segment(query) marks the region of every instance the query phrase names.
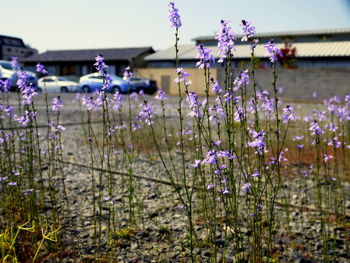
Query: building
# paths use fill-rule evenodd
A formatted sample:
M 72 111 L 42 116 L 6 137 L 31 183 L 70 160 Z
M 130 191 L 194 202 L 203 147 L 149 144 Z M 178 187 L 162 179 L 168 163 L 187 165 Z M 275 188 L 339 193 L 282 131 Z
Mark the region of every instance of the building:
M 268 41 L 272 39 L 279 49 L 285 48 L 285 43 L 290 44 L 296 50 L 295 63 L 295 67 L 302 68 L 350 68 L 350 28 L 345 29 L 294 31 L 258 33 L 255 36 L 260 40 L 255 50 L 255 56 L 259 61 L 261 67 L 269 67 L 268 57 L 264 46 Z M 217 50 L 217 41 L 214 36 L 201 36 L 194 39 L 195 44 L 189 45 L 179 45 L 179 61 L 181 67 L 191 68 L 195 67 L 197 51 L 195 46 L 202 44 L 206 47 L 211 49 L 214 56 L 218 59 Z M 157 52 L 147 57 L 148 67 L 159 68 L 175 67 L 175 51 L 173 46 L 172 48 Z M 250 60 L 251 56 L 250 47 L 247 42 L 241 42 L 242 35 L 237 35 L 236 49 L 233 53 L 234 57 L 234 62 L 233 66 L 238 67 L 241 65 L 246 65 Z M 217 63 L 212 66 L 219 68 L 223 65 Z
M 269 40 L 273 39 L 279 49 L 284 48 L 287 42 L 290 50 L 295 49 L 295 55 L 293 59 L 283 65 L 279 64 L 277 69 L 279 86 L 284 88 L 283 97 L 291 99 L 298 99 L 305 100 L 312 99 L 312 93 L 316 91 L 320 98 L 326 98 L 335 94 L 342 96 L 350 92 L 350 28 L 345 29 L 274 32 L 255 34 L 260 41 L 255 50 L 255 62 L 257 66 L 255 75 L 258 88 L 270 90 L 273 79 L 270 68 L 271 67 L 266 50 L 264 46 Z M 138 74 L 143 77 L 155 79 L 160 87 L 170 95 L 176 95 L 179 87 L 173 81 L 177 76 L 175 72 L 176 64 L 174 47 L 169 48 L 145 57 L 149 68 L 139 69 Z M 202 36 L 194 39 L 195 43 L 191 44 L 178 46 L 179 67 L 183 67 L 190 75 L 192 81 L 191 90 L 195 90 L 201 95 L 205 95 L 205 85 L 203 71 L 194 68 L 198 60 L 196 46 L 201 44 L 212 50 L 211 54 L 218 60 L 217 41 L 214 36 Z M 235 74 L 248 67 L 251 60 L 251 52 L 249 43 L 239 41 L 243 37 L 238 34 L 233 57 L 232 69 Z M 210 76 L 219 81 L 220 85 L 224 85 L 224 78 L 225 72 L 221 63 L 215 63 L 211 65 Z
M 137 48 L 121 48 L 99 49 L 66 50 L 50 50 L 40 54 L 34 55 L 22 60 L 27 70 L 35 71 L 35 67 L 38 62 L 42 63 L 48 71 L 50 75 L 79 76 L 85 75 L 95 71 L 94 66 L 95 57 L 100 54 L 104 56 L 106 64 L 108 65 L 108 72 L 111 74 L 121 75 L 126 66 L 137 67 L 145 67 L 146 65 L 144 58 L 146 56 L 154 53 L 153 47 L 139 47 Z
M 20 59 L 25 58 L 29 56 L 37 54 L 37 50 L 30 47 L 24 43 L 22 39 L 14 37 L 2 35 L 0 35 L 0 60 L 11 60 L 11 57 L 15 56 L 19 58 Z

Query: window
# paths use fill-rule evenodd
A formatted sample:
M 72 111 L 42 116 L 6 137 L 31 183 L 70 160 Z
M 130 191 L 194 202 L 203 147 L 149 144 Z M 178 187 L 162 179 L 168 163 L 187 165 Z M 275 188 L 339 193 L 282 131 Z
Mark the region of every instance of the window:
M 105 78 L 102 76 L 92 76 L 88 78 L 93 79 L 99 79 L 103 80 Z
M 1 62 L 0 65 L 1 66 L 6 69 L 9 70 L 13 70 L 13 68 L 10 62 Z
M 77 71 L 77 66 L 75 65 L 62 65 L 61 71 L 62 75 L 76 75 Z

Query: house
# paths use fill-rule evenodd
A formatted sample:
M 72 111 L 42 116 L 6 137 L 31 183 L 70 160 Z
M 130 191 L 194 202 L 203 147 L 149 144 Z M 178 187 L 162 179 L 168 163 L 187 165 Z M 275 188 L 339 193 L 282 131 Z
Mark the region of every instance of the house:
M 322 30 L 292 31 L 260 33 L 255 34 L 259 41 L 255 49 L 255 61 L 257 68 L 255 74 L 258 87 L 268 89 L 272 82 L 272 76 L 270 70 L 270 64 L 265 46 L 271 38 L 280 50 L 287 45 L 290 51 L 294 49 L 293 59 L 283 65 L 279 64 L 277 70 L 279 75 L 278 82 L 285 90 L 284 97 L 294 99 L 303 94 L 303 99 L 311 99 L 313 91 L 318 93 L 322 99 L 335 94 L 343 95 L 350 91 L 350 28 L 344 29 Z M 174 46 L 164 50 L 162 50 L 146 57 L 148 68 L 138 70 L 139 75 L 148 78 L 152 78 L 156 80 L 161 88 L 169 94 L 174 95 L 178 93 L 178 86 L 172 81 L 176 78 L 175 67 L 176 69 L 175 50 Z M 212 50 L 211 54 L 218 60 L 217 41 L 214 36 L 201 36 L 194 39 L 194 44 L 178 45 L 178 66 L 184 68 L 191 76 L 192 84 L 191 89 L 197 91 L 201 96 L 205 94 L 205 85 L 202 70 L 195 70 L 195 66 L 198 60 L 196 46 L 201 44 Z M 248 67 L 251 60 L 250 44 L 246 42 L 241 42 L 242 35 L 238 35 L 233 56 L 232 68 L 235 73 Z M 217 80 L 224 86 L 224 65 L 216 62 L 211 65 L 211 77 Z
M 24 43 L 22 39 L 14 37 L 2 35 L 0 35 L 0 60 L 10 60 L 14 56 L 18 57 L 19 59 L 28 57 L 29 56 L 37 54 L 37 50 L 32 48 Z
M 26 69 L 33 71 L 37 63 L 39 62 L 45 66 L 50 75 L 66 75 L 82 76 L 91 73 L 95 71 L 94 66 L 95 57 L 100 54 L 104 56 L 106 64 L 108 65 L 108 72 L 111 74 L 121 75 L 126 66 L 137 67 L 145 67 L 146 65 L 144 57 L 155 52 L 152 47 L 138 47 L 136 48 L 120 48 L 98 49 L 63 50 L 50 50 L 40 54 L 34 55 L 22 60 Z

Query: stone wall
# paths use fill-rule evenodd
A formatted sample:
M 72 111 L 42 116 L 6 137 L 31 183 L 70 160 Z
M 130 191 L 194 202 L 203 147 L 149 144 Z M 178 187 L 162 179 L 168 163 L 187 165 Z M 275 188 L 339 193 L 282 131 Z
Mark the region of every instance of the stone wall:
M 277 69 L 277 73 L 278 77 L 277 82 L 277 87 L 283 87 L 283 97 L 290 99 L 307 100 L 312 98 L 312 93 L 316 91 L 318 99 L 324 99 L 334 95 L 343 96 L 347 93 L 350 93 L 350 69 L 312 68 L 307 69 L 303 68 L 299 68 L 297 69 Z M 271 90 L 271 84 L 273 79 L 271 71 L 268 69 L 258 69 L 256 72 L 256 77 L 259 87 L 266 89 Z
M 283 87 L 283 92 L 282 97 L 287 99 L 306 100 L 312 99 L 312 93 L 317 92 L 317 99 L 324 99 L 334 95 L 343 96 L 347 93 L 350 93 L 350 69 L 344 68 L 340 68 L 336 69 L 332 68 L 308 68 L 286 69 L 278 68 L 277 73 L 278 77 L 277 82 L 277 87 Z M 144 77 L 153 79 L 157 81 L 159 87 L 163 88 L 169 95 L 177 95 L 177 86 L 173 81 L 176 77 L 175 68 L 147 68 L 145 69 L 138 69 L 137 75 Z M 192 81 L 191 90 L 195 90 L 201 95 L 205 95 L 205 90 L 203 70 L 187 68 L 184 70 L 189 73 Z M 255 73 L 258 89 L 263 89 L 272 90 L 272 82 L 273 78 L 271 69 L 256 69 Z M 223 85 L 224 69 L 211 69 L 211 75 Z

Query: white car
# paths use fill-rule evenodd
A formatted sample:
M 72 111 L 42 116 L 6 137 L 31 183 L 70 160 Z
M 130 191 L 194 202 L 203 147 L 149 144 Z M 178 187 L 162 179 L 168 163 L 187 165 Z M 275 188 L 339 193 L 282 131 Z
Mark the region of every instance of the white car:
M 46 77 L 40 78 L 38 81 L 38 85 L 40 89 L 44 92 L 76 92 L 80 90 L 80 86 L 79 83 L 71 81 L 63 77 L 55 76 L 48 76 Z
M 16 90 L 17 88 L 18 72 L 13 68 L 12 63 L 8 61 L 0 60 L 0 79 L 2 80 L 6 80 L 6 79 L 10 80 L 11 91 L 12 90 Z M 38 80 L 34 72 L 25 71 L 27 75 L 28 78 L 27 79 L 28 84 L 30 83 L 35 87 L 37 87 L 37 84 Z

